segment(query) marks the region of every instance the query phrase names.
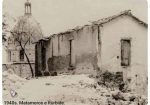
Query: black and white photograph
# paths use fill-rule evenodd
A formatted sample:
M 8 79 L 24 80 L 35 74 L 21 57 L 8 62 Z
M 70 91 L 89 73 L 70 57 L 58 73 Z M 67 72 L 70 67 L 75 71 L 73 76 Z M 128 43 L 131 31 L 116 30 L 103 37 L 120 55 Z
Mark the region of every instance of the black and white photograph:
M 3 105 L 147 105 L 148 103 L 148 5 L 146 0 L 3 0 L 2 9 L 2 87 L 2 97 Z

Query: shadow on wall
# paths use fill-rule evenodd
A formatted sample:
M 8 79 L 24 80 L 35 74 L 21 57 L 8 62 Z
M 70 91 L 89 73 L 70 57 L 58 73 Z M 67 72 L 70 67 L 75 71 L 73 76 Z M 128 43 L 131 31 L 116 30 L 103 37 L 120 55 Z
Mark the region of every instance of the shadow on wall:
M 65 55 L 67 56 L 54 56 L 51 58 L 49 58 L 47 62 L 48 66 L 48 70 L 49 72 L 59 70 L 61 70 L 65 68 L 69 67 L 70 59 L 69 55 Z

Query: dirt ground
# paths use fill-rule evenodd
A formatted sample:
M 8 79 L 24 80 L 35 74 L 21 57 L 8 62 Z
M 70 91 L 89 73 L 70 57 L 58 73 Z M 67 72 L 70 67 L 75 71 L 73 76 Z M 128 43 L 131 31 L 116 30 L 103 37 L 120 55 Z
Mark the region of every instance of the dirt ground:
M 9 101 L 14 101 L 18 103 L 20 102 L 18 101 L 31 102 L 58 102 L 62 102 L 62 104 L 54 103 L 45 104 L 48 105 L 138 105 L 136 101 L 129 101 L 127 98 L 128 98 L 129 94 L 124 95 L 126 96 L 128 97 L 124 100 L 119 100 L 112 99 L 112 94 L 114 94 L 118 92 L 118 90 L 112 91 L 111 90 L 101 86 L 97 85 L 95 79 L 84 74 L 82 75 L 64 75 L 44 77 L 37 78 L 31 79 L 24 79 L 19 77 L 12 73 L 4 72 L 3 75 L 3 100 L 4 102 Z M 26 105 L 30 105 L 28 104 L 23 104 Z M 36 105 L 34 104 L 29 104 L 32 105 Z M 43 105 L 41 104 L 36 104 L 39 105 Z M 143 104 L 138 104 L 141 105 L 145 105 Z

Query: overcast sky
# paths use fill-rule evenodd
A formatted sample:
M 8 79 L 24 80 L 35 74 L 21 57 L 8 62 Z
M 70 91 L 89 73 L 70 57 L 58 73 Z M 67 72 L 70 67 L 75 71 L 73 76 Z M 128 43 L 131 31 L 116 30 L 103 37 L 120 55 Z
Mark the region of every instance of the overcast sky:
M 133 14 L 142 20 L 146 22 L 147 22 L 147 4 L 146 0 L 30 0 L 32 4 L 32 14 L 35 19 L 40 23 L 42 29 L 45 36 L 67 30 L 73 28 L 77 26 L 81 26 L 89 23 L 88 21 L 96 20 L 117 14 L 122 11 L 126 10 L 131 9 Z M 15 18 L 24 15 L 24 4 L 26 0 L 4 0 L 3 3 L 4 11 L 8 13 Z

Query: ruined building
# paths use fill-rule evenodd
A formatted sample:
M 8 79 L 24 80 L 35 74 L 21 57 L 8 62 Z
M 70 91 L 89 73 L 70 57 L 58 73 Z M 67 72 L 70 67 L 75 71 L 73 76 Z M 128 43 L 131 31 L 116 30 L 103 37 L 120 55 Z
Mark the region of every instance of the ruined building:
M 80 27 L 75 28 L 67 31 L 52 35 L 50 37 L 44 38 L 38 41 L 36 45 L 36 55 L 35 76 L 39 76 L 50 73 L 60 73 L 67 72 L 71 71 L 77 74 L 82 73 L 87 73 L 91 74 L 99 70 L 107 70 L 113 72 L 118 72 L 122 73 L 124 81 L 130 81 L 131 85 L 135 88 L 133 85 L 139 85 L 139 90 L 143 89 L 147 84 L 147 30 L 148 25 L 133 15 L 129 9 L 113 16 L 95 21 L 91 24 Z
M 3 67 L 9 69 L 7 68 L 12 68 L 16 74 L 22 77 L 29 77 L 31 76 L 31 72 L 29 64 L 25 55 L 25 52 L 26 52 L 27 55 L 29 59 L 31 65 L 33 69 L 33 73 L 35 70 L 35 42 L 42 38 L 42 32 L 38 22 L 36 21 L 32 15 L 31 8 L 31 4 L 28 0 L 26 3 L 25 1 L 25 11 L 24 16 L 19 17 L 19 18 L 16 24 L 12 30 L 10 31 L 11 35 L 8 39 L 7 47 L 6 52 L 7 63 L 3 64 Z M 22 46 L 25 46 L 25 51 L 21 48 L 21 47 L 17 40 L 21 41 Z M 21 37 L 18 38 L 19 34 Z M 15 35 L 15 36 L 13 35 L 14 33 Z M 19 39 L 15 38 L 15 37 L 16 37 Z M 26 41 L 24 41 L 25 39 Z M 27 37 L 27 40 L 26 39 Z

